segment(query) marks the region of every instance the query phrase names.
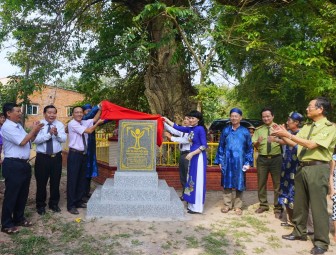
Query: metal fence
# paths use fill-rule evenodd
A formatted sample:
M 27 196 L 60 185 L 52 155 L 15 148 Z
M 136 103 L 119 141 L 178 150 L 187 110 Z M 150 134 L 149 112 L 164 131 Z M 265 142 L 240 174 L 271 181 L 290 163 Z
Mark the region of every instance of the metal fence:
M 180 156 L 178 143 L 165 141 L 162 146 L 157 149 L 157 166 L 177 166 L 179 161 Z M 108 138 L 112 136 L 112 133 L 108 133 L 96 132 L 96 148 L 97 160 L 108 163 L 109 161 L 109 143 Z M 217 151 L 218 143 L 208 143 L 207 155 L 208 159 L 208 165 L 212 167 L 215 157 Z
M 159 166 L 178 166 L 179 158 L 180 156 L 178 142 L 172 142 L 166 141 L 162 143 L 162 146 L 157 148 L 157 157 L 156 164 Z M 112 137 L 113 133 L 96 132 L 96 152 L 97 160 L 107 163 L 109 163 L 109 142 L 107 138 Z M 218 146 L 218 142 L 208 142 L 207 155 L 208 166 L 214 166 L 214 162 Z M 256 166 L 257 151 L 254 151 L 254 166 Z M 65 150 L 68 150 L 67 142 L 64 147 Z

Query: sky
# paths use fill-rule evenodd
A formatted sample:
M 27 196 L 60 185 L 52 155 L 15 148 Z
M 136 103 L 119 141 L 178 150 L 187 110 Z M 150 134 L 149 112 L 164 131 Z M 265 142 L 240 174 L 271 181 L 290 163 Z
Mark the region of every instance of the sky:
M 19 70 L 16 66 L 12 66 L 8 61 L 6 58 L 6 56 L 8 52 L 9 51 L 5 49 L 0 51 L 0 78 L 8 77 L 6 76 L 12 75 L 18 72 Z

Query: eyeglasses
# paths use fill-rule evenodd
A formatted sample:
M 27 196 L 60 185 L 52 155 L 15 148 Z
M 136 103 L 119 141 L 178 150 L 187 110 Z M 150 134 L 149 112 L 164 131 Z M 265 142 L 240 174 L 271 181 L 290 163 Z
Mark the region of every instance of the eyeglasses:
M 313 109 L 318 109 L 319 107 L 314 106 L 316 105 L 312 106 L 313 105 L 308 105 L 306 109 L 310 110 Z

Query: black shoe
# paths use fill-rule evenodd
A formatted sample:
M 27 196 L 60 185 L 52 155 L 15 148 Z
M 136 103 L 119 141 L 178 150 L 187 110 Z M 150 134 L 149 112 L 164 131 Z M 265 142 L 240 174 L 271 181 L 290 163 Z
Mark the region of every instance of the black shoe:
M 264 212 L 269 211 L 269 209 L 267 208 L 259 207 L 255 212 L 255 213 L 260 214 Z
M 90 197 L 83 197 L 82 200 L 83 203 L 87 203 L 89 201 Z
M 288 235 L 282 235 L 282 238 L 286 240 L 292 240 L 290 241 L 296 240 L 307 241 L 307 236 L 295 236 L 294 234 L 290 234 Z
M 78 210 L 76 208 L 72 208 L 68 210 L 69 213 L 74 214 L 79 214 Z
M 61 209 L 58 207 L 60 206 L 55 205 L 53 206 L 48 206 L 50 207 L 48 208 L 54 212 L 58 212 L 56 213 L 61 212 Z
M 315 247 L 311 249 L 310 253 L 313 254 L 324 254 L 327 250 L 320 247 L 315 246 Z
M 282 212 L 276 212 L 274 213 L 275 217 L 275 218 L 280 219 L 282 218 Z
M 79 203 L 81 204 L 77 204 L 76 207 L 77 208 L 87 208 L 87 204 L 85 203 Z
M 43 207 L 39 207 L 41 208 L 37 208 L 37 212 L 39 215 L 43 215 L 46 214 L 45 208 Z
M 180 196 L 180 200 L 183 201 L 185 201 L 183 197 L 183 196 L 184 195 Z

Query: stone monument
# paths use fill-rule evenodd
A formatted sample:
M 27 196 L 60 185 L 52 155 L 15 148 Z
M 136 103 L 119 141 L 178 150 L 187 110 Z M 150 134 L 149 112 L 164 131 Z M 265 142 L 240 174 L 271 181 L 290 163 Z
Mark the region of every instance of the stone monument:
M 92 195 L 87 205 L 87 218 L 95 218 L 102 217 L 114 220 L 181 220 L 185 219 L 184 210 L 184 205 L 180 200 L 174 188 L 168 186 L 165 180 L 159 180 L 156 170 L 156 121 L 144 120 L 123 120 L 119 122 L 119 128 L 118 145 L 119 149 L 117 169 L 113 179 L 107 179 L 103 186 L 97 188 Z

